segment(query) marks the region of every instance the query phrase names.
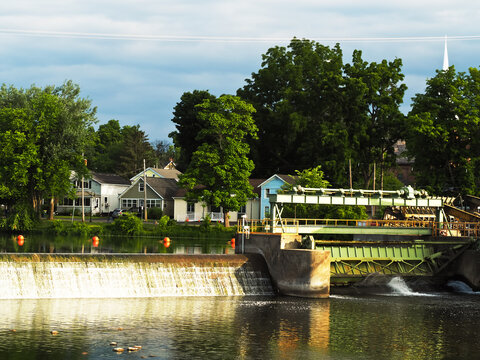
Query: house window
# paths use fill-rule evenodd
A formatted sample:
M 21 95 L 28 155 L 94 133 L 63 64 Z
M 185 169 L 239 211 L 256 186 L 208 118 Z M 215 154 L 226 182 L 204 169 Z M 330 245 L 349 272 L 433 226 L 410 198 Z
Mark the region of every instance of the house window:
M 137 199 L 122 199 L 122 206 L 120 206 L 124 209 L 136 208 L 137 206 Z
M 160 199 L 147 199 L 147 208 L 149 208 L 156 207 L 161 208 L 162 204 L 162 200 Z
M 270 193 L 270 189 L 265 189 L 265 197 L 268 198 L 268 196 Z
M 139 192 L 143 192 L 144 190 L 144 184 L 143 182 L 139 182 L 138 186 L 138 190 Z
M 108 199 L 106 196 L 104 199 L 104 203 L 107 204 L 108 203 Z
M 270 210 L 269 206 L 265 206 L 265 217 L 269 217 L 270 215 Z
M 187 204 L 187 213 L 194 213 L 195 205 L 195 203 L 190 202 L 188 203 Z
M 241 206 L 238 212 L 240 214 L 246 214 L 246 205 L 242 205 L 244 206 Z

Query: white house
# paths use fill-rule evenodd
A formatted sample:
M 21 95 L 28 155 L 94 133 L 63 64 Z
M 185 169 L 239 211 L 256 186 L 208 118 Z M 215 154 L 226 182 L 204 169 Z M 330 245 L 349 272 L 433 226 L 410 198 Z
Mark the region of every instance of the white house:
M 130 185 L 129 181 L 115 174 L 100 173 L 92 172 L 90 178 L 84 180 L 84 205 L 86 213 L 99 214 L 107 214 L 115 209 L 119 207 L 119 195 L 125 191 Z M 75 188 L 76 198 L 72 199 L 65 198 L 60 200 L 57 206 L 57 213 L 63 213 L 70 212 L 75 209 L 81 209 L 82 203 L 82 187 L 81 180 L 77 180 L 74 172 L 72 172 L 71 180 Z

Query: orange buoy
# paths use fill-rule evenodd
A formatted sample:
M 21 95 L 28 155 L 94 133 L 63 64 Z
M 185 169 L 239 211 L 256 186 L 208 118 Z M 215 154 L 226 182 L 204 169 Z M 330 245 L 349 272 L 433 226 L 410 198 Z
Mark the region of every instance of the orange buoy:
M 98 247 L 99 245 L 99 240 L 101 240 L 97 237 L 99 236 L 94 236 L 92 239 L 92 243 L 93 247 Z
M 235 248 L 235 238 L 232 238 L 231 241 L 231 247 L 234 248 Z
M 167 248 L 169 247 L 171 242 L 169 237 L 165 237 L 163 241 L 164 246 Z
M 23 246 L 24 244 L 24 236 L 22 235 L 18 235 L 17 239 L 17 243 L 19 246 Z

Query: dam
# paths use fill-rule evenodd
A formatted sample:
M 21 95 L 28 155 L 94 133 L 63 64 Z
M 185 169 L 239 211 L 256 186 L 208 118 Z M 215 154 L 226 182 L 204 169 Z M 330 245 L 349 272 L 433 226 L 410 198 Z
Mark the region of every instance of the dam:
M 231 296 L 270 296 L 275 294 L 264 259 L 257 255 L 157 255 L 87 254 L 83 255 L 69 254 L 24 254 L 20 255 L 0 255 L 0 299 L 48 299 L 71 298 L 142 298 L 165 297 Z

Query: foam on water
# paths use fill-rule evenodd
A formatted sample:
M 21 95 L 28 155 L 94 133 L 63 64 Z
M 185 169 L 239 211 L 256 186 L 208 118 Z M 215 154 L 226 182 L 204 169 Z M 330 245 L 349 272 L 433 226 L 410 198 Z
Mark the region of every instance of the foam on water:
M 472 288 L 465 283 L 461 281 L 456 280 L 452 280 L 447 283 L 447 286 L 451 288 L 454 292 L 459 293 L 471 294 L 480 295 L 480 291 L 473 291 Z
M 423 293 L 412 291 L 411 289 L 402 277 L 393 277 L 387 284 L 388 287 L 392 290 L 392 294 L 390 295 L 405 296 L 437 296 L 434 294 Z
M 254 295 L 274 295 L 269 277 L 248 264 L 239 265 L 228 263 L 202 264 L 120 261 L 111 261 L 37 261 L 6 261 L 0 262 L 0 299 L 40 299 L 77 298 L 122 298 L 178 296 L 231 296 Z

